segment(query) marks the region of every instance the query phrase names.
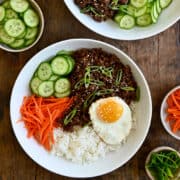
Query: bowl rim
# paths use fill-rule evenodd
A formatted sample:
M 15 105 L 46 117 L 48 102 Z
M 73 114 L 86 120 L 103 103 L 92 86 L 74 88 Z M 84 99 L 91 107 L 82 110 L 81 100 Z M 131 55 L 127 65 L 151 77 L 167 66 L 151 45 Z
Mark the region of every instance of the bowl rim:
M 40 21 L 40 28 L 39 33 L 36 39 L 31 45 L 21 49 L 15 49 L 8 47 L 7 47 L 4 45 L 0 43 L 0 48 L 8 52 L 16 53 L 21 52 L 28 50 L 33 47 L 33 46 L 37 44 L 37 43 L 40 39 L 41 38 L 44 31 L 44 26 L 45 22 L 43 13 L 40 7 L 36 1 L 34 0 L 28 0 L 33 7 L 35 7 L 35 11 L 38 13 Z M 1 1 L 3 2 L 5 0 Z
M 162 104 L 161 102 L 160 112 L 161 122 L 166 131 L 174 138 L 178 140 L 180 140 L 180 136 L 178 136 L 171 131 L 167 126 L 168 122 L 165 122 L 167 121 L 163 118 L 163 114 L 166 114 L 167 117 L 167 113 L 163 111 L 164 109 L 164 107 L 166 103 L 166 101 L 170 94 L 171 94 L 178 89 L 180 89 L 180 85 L 178 85 L 176 86 L 167 93 L 163 99 Z
M 140 148 L 144 142 L 148 134 L 150 128 L 152 117 L 152 99 L 150 89 L 146 79 L 142 72 L 136 63 L 125 53 L 121 50 L 114 46 L 108 43 L 97 40 L 91 39 L 81 38 L 79 39 L 74 38 L 66 40 L 65 40 L 54 43 L 48 46 L 37 53 L 29 59 L 29 60 L 24 66 L 21 70 L 21 71 L 30 63 L 33 58 L 38 56 L 39 54 L 48 49 L 56 46 L 61 43 L 63 44 L 64 43 L 75 41 L 81 41 L 79 42 L 85 41 L 94 43 L 98 43 L 100 45 L 108 47 L 111 49 L 113 49 L 117 52 L 121 54 L 126 58 L 128 59 L 128 60 L 138 72 L 140 75 L 145 85 L 148 96 L 147 95 L 149 106 L 148 105 L 149 110 L 148 121 L 146 130 L 144 134 L 144 136 L 141 141 L 135 149 L 133 153 L 128 157 L 126 162 L 125 162 L 121 165 L 116 166 L 105 172 L 97 174 L 97 175 L 86 176 L 82 176 L 80 175 L 76 176 L 64 174 L 60 174 L 60 173 L 53 170 L 54 169 L 49 169 L 45 166 L 40 163 L 32 156 L 27 152 L 21 143 L 20 139 L 17 136 L 15 132 L 15 128 L 12 121 L 13 117 L 11 112 L 12 104 L 12 99 L 15 86 L 14 86 L 19 78 L 21 72 L 20 72 L 15 81 L 13 86 L 10 98 L 10 112 L 11 126 L 15 135 L 16 138 L 21 147 L 24 151 L 26 155 L 32 159 L 35 163 L 49 171 L 63 176 L 75 178 L 87 178 L 100 176 L 111 172 L 118 168 L 122 166 L 130 160 L 137 152 Z
M 168 150 L 173 151 L 175 151 L 178 155 L 180 158 L 180 152 L 173 148 L 168 146 L 159 146 L 155 148 L 150 151 L 147 156 L 145 162 L 145 170 L 148 176 L 151 180 L 155 180 L 155 179 L 150 172 L 146 166 L 149 161 L 152 154 L 152 153 L 157 152 Z
M 78 18 L 78 16 L 75 12 L 71 10 L 68 4 L 68 0 L 64 0 L 64 2 L 66 6 L 73 16 L 84 26 L 93 32 L 104 37 L 116 40 L 132 41 L 146 39 L 154 36 L 159 34 L 163 32 L 167 29 L 174 25 L 179 19 L 180 21 L 180 14 L 179 12 L 179 16 L 175 18 L 175 20 L 170 23 L 166 26 L 159 30 L 159 29 L 155 32 L 150 34 L 143 37 L 144 36 L 132 38 L 131 37 L 125 38 L 119 38 L 115 36 L 112 37 L 111 35 L 106 35 L 93 28 L 92 27 L 85 24 L 81 19 L 82 18 Z

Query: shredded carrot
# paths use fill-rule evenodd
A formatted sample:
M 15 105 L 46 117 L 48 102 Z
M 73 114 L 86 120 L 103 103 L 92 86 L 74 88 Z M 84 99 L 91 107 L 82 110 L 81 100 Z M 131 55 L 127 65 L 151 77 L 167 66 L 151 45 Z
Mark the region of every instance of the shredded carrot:
M 171 94 L 170 95 L 167 100 L 167 106 L 168 104 L 167 110 L 166 110 L 168 114 L 166 118 L 167 121 L 170 122 L 170 127 L 171 125 L 172 132 L 177 133 L 175 132 L 180 131 L 180 89 L 177 90 Z
M 27 136 L 28 138 L 33 137 L 42 145 L 43 145 L 45 149 L 49 150 L 51 149 L 54 142 L 53 129 L 58 126 L 57 125 L 57 120 L 63 116 L 64 112 L 70 108 L 72 104 L 75 99 L 74 97 L 70 98 L 69 97 L 61 98 L 53 98 L 55 97 L 47 98 L 37 97 L 33 95 L 32 96 L 24 97 L 22 105 L 20 111 L 22 116 L 21 119 L 17 122 L 21 122 L 23 121 L 28 132 L 27 131 Z

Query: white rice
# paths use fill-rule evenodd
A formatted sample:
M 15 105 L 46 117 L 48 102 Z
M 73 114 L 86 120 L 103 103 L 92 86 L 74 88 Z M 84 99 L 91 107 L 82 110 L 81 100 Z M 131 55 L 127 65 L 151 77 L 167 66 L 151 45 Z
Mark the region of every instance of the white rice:
M 120 144 L 119 146 L 109 145 L 102 141 L 98 135 L 97 135 L 92 127 L 88 126 L 87 126 L 83 128 L 78 128 L 72 132 L 65 132 L 60 128 L 55 129 L 54 132 L 55 142 L 54 144 L 51 153 L 59 157 L 62 157 L 73 162 L 83 164 L 95 161 L 99 159 L 101 157 L 105 157 L 105 155 L 109 152 L 118 150 L 120 148 Z M 133 125 L 132 129 L 135 129 L 134 108 L 135 108 L 134 104 L 129 108 L 131 108 L 133 117 Z M 125 138 L 122 144 L 127 140 Z

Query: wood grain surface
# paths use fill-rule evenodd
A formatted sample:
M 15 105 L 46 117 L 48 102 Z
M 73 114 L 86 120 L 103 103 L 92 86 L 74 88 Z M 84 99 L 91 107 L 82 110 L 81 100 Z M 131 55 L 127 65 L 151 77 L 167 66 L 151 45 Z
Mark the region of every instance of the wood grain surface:
M 71 38 L 91 38 L 101 40 L 109 43 L 119 48 L 132 57 L 142 70 L 149 84 L 151 90 L 153 103 L 153 112 L 151 128 L 145 141 L 140 149 L 132 159 L 122 167 L 107 175 L 95 178 L 93 179 L 102 180 L 144 180 L 148 179 L 144 169 L 144 163 L 148 152 L 157 146 L 166 145 L 173 147 L 180 151 L 180 142 L 169 136 L 163 128 L 160 121 L 160 104 L 165 94 L 173 87 L 180 84 L 180 21 L 167 30 L 159 35 L 144 40 L 136 41 L 118 41 L 105 38 L 92 32 L 78 22 L 70 13 L 61 0 L 37 0 L 44 13 L 45 19 L 45 29 L 42 37 L 40 41 L 36 46 L 25 52 L 21 53 L 11 53 L 0 50 L 0 180 L 64 180 L 68 178 L 51 173 L 39 166 L 28 157 L 21 148 L 14 135 L 11 126 L 9 112 L 9 102 L 12 88 L 18 74 L 27 61 L 35 54 L 42 49 L 55 42 Z

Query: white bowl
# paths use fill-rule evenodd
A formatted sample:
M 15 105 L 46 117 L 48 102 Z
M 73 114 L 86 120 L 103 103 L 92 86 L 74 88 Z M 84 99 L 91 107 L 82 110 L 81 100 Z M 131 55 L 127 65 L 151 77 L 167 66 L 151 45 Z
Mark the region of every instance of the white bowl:
M 37 13 L 39 15 L 40 23 L 39 28 L 39 32 L 37 37 L 35 41 L 30 45 L 26 47 L 19 49 L 14 49 L 2 43 L 0 43 L 0 48 L 6 51 L 11 52 L 17 53 L 18 52 L 22 52 L 27 50 L 34 46 L 40 39 L 43 33 L 44 29 L 44 17 L 41 9 L 37 3 L 36 1 L 32 0 L 28 0 L 31 5 Z M 5 0 L 0 0 L 0 4 L 1 3 Z
M 178 86 L 177 86 L 174 88 L 169 92 L 167 94 L 163 100 L 161 106 L 160 117 L 161 115 L 161 121 L 166 131 L 173 137 L 179 140 L 180 140 L 180 131 L 176 132 L 178 133 L 173 133 L 171 130 L 170 124 L 166 121 L 167 113 L 166 114 L 167 105 L 166 101 L 170 94 L 178 89 L 180 89 L 180 85 Z
M 74 0 L 64 0 L 65 3 L 68 8 L 75 17 L 84 25 L 91 30 L 103 36 L 108 37 L 113 39 L 124 40 L 135 40 L 147 38 L 157 34 L 167 29 L 168 28 L 180 19 L 180 0 L 173 0 L 172 3 L 167 9 L 163 10 L 161 14 L 157 23 L 149 26 L 147 27 L 136 27 L 130 30 L 126 30 L 120 29 L 118 25 L 114 22 L 111 20 L 106 21 L 100 23 L 93 20 L 90 16 L 80 13 L 80 9 L 78 7 L 74 2 Z
M 152 175 L 150 171 L 149 171 L 147 167 L 146 169 L 146 166 L 150 160 L 150 158 L 152 154 L 152 153 L 157 152 L 165 151 L 166 150 L 175 151 L 179 156 L 180 158 L 180 153 L 176 150 L 170 147 L 166 146 L 162 146 L 158 147 L 152 150 L 148 155 L 145 162 L 145 169 L 148 176 L 151 180 L 155 180 L 155 179 Z
M 131 158 L 132 158 L 141 146 L 144 141 L 149 129 L 151 123 L 152 109 L 152 104 L 150 92 L 148 85 L 142 73 L 138 67 L 133 60 L 120 50 L 109 44 L 102 42 L 94 40 L 86 39 L 70 39 L 53 44 L 42 50 L 33 57 L 28 62 L 21 71 L 14 85 L 12 92 L 10 103 L 10 113 L 12 126 L 15 135 L 18 141 L 26 153 L 37 163 L 48 170 L 61 175 L 72 177 L 89 177 L 98 176 L 112 171 L 126 163 Z M 17 123 L 17 121 L 20 117 L 20 113 L 19 110 L 22 103 L 23 97 L 30 94 L 29 87 L 29 82 L 35 70 L 40 63 L 45 60 L 53 56 L 60 50 L 70 50 L 70 51 L 79 49 L 81 48 L 101 48 L 106 51 L 112 53 L 116 55 L 121 59 L 122 63 L 126 64 L 130 66 L 135 79 L 140 87 L 141 93 L 141 97 L 139 102 L 135 104 L 135 117 L 137 120 L 136 126 L 136 130 L 131 131 L 131 133 L 128 137 L 127 142 L 116 152 L 108 153 L 106 157 L 100 159 L 95 162 L 89 164 L 83 165 L 73 163 L 62 158 L 56 157 L 50 154 L 40 146 L 38 144 L 33 138 L 29 139 L 26 136 L 26 130 L 24 127 L 23 123 Z

